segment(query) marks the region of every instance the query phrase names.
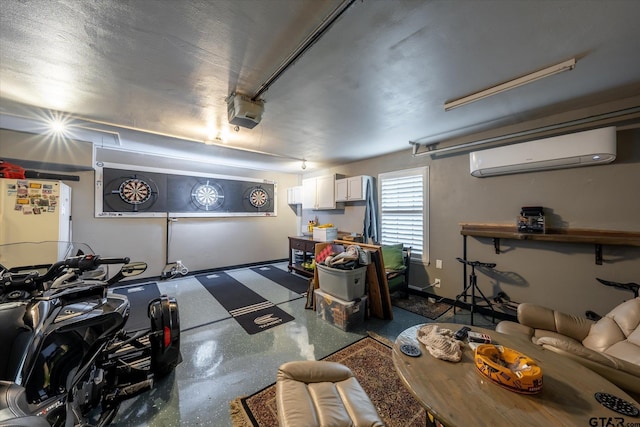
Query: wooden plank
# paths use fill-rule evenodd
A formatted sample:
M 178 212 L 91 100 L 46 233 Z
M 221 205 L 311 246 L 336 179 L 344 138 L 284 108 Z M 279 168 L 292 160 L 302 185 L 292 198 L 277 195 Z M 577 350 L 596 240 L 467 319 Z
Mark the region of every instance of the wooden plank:
M 573 229 L 549 228 L 543 233 L 519 233 L 515 225 L 499 224 L 465 223 L 461 224 L 461 235 L 480 237 L 498 238 L 518 240 L 529 240 L 574 243 L 597 244 L 633 246 L 640 246 L 640 232 L 619 231 L 615 230 L 583 229 Z
M 369 266 L 368 272 L 372 269 L 369 284 L 371 303 L 371 315 L 378 318 L 386 320 L 393 320 L 393 314 L 389 289 L 384 266 L 382 251 L 380 248 L 371 251 L 372 262 Z
M 326 247 L 333 244 L 333 242 L 320 242 L 315 244 L 314 260 L 315 259 L 317 259 L 318 254 Z M 314 267 L 314 289 L 319 289 L 318 269 Z
M 347 245 L 347 246 L 352 245 L 356 245 L 361 247 L 365 249 L 373 249 L 371 250 L 381 249 L 380 245 L 367 244 L 363 243 L 358 243 L 350 241 L 342 240 L 334 240 L 333 243 Z
M 368 293 L 369 301 L 369 310 L 370 316 L 382 319 L 384 319 L 384 311 L 382 306 L 382 302 L 379 291 L 380 287 L 376 267 L 372 262 L 367 267 L 366 279 L 369 291 Z

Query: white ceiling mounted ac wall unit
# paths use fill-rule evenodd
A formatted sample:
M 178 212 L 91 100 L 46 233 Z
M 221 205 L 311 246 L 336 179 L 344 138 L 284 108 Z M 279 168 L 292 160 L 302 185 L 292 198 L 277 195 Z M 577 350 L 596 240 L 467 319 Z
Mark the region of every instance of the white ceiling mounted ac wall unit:
M 246 96 L 238 94 L 232 94 L 227 99 L 228 120 L 229 124 L 251 129 L 260 123 L 264 109 L 264 101 L 260 100 L 255 101 Z
M 609 163 L 616 159 L 616 126 L 603 128 L 563 135 L 490 149 L 470 153 L 470 171 L 472 176 L 483 177 L 546 170 L 586 166 Z

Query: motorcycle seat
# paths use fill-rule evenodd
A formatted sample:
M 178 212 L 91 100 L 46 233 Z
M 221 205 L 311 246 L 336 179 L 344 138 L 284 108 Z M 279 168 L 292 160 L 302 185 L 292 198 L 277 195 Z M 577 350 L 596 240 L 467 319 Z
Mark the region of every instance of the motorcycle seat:
M 13 427 L 50 427 L 45 418 L 31 415 L 27 412 L 29 409 L 25 394 L 25 388 L 12 382 L 4 381 L 0 381 L 0 425 L 10 425 Z

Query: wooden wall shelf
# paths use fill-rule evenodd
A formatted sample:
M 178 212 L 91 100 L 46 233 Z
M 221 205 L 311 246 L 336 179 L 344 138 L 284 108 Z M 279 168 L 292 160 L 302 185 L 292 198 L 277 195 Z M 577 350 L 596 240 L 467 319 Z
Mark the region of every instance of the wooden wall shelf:
M 570 229 L 548 228 L 545 233 L 519 233 L 515 225 L 476 223 L 461 223 L 461 235 L 466 236 L 493 238 L 496 253 L 500 254 L 500 239 L 523 240 L 591 244 L 595 244 L 595 250 L 596 264 L 602 265 L 602 245 L 635 246 L 640 247 L 640 232 L 636 232 L 590 229 Z

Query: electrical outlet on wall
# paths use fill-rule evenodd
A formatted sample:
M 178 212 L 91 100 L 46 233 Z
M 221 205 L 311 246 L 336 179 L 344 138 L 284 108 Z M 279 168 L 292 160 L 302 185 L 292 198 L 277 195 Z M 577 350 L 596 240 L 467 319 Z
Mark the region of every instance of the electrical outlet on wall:
M 443 268 L 442 264 L 442 260 L 438 259 L 436 261 L 436 267 L 437 269 L 441 269 Z
M 439 278 L 435 278 L 434 283 L 434 287 L 436 288 L 440 288 L 441 284 L 441 280 Z

